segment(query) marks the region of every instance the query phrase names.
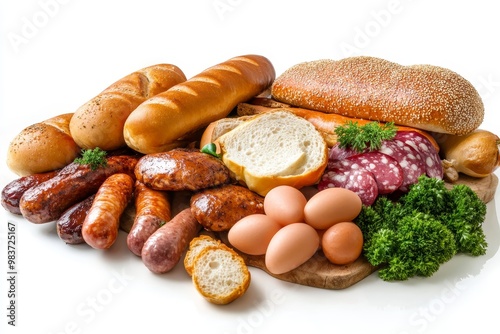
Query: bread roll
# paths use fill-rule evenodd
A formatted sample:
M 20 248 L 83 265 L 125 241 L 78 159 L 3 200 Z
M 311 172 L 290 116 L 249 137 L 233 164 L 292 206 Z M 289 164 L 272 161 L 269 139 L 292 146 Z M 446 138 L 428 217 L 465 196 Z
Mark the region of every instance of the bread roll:
M 275 71 L 269 60 L 259 55 L 248 55 L 233 58 L 227 61 L 209 68 L 190 79 L 144 102 L 134 110 L 125 123 L 124 130 L 124 135 L 127 145 L 133 149 L 145 154 L 161 152 L 184 145 L 182 139 L 187 135 L 206 126 L 213 121 L 227 116 L 238 103 L 247 100 L 256 95 L 270 86 L 275 77 Z
M 147 99 L 166 90 L 175 85 L 186 80 L 184 73 L 176 65 L 166 64 L 159 64 L 144 68 L 128 75 L 114 83 L 89 101 L 77 109 L 70 124 L 70 128 L 73 138 L 80 147 L 90 149 L 98 147 L 104 150 L 113 150 L 126 146 L 123 136 L 123 127 L 126 119 L 136 107 Z
M 21 131 L 11 142 L 8 149 L 7 158 L 7 165 L 16 174 L 22 176 L 46 172 L 61 168 L 73 161 L 79 154 L 81 149 L 75 142 L 70 134 L 69 123 L 73 113 L 67 113 L 59 115 L 42 122 L 31 125 Z
M 299 188 L 314 184 L 319 180 L 327 165 L 328 155 L 328 148 L 323 138 L 313 125 L 304 119 L 289 112 L 276 110 L 277 111 L 260 114 L 236 127 L 219 138 L 223 161 L 233 174 L 234 178 L 259 195 L 264 196 L 273 188 L 280 185 L 287 185 Z
M 298 64 L 290 68 L 275 80 L 271 89 L 274 99 L 300 107 L 347 116 L 394 123 L 436 132 L 462 135 L 472 132 L 482 123 L 484 116 L 484 106 L 479 94 L 470 82 L 451 70 L 431 65 L 422 65 L 404 66 L 378 58 L 362 56 L 335 61 L 331 60 L 320 60 Z

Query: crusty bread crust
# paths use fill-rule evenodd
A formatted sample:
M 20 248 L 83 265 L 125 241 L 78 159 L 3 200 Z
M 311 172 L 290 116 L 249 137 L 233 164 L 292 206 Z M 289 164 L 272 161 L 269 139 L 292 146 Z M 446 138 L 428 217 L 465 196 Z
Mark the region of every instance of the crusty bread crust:
M 274 81 L 271 91 L 274 99 L 299 107 L 352 117 L 395 123 L 430 131 L 462 135 L 472 132 L 482 123 L 484 116 L 484 107 L 480 96 L 471 83 L 458 74 L 448 69 L 430 65 L 403 66 L 380 58 L 362 56 L 346 58 L 341 60 L 322 60 L 300 63 L 288 69 Z
M 149 98 L 162 92 L 186 80 L 184 73 L 177 66 L 170 64 L 157 64 L 136 71 L 118 80 L 96 96 L 78 108 L 70 124 L 71 133 L 79 147 L 91 149 L 98 147 L 104 150 L 112 150 L 127 146 L 123 137 L 123 129 L 126 119 L 137 106 Z
M 124 128 L 124 135 L 127 145 L 133 149 L 144 154 L 162 152 L 183 145 L 182 139 L 187 135 L 206 126 L 214 121 L 227 116 L 236 105 L 258 94 L 270 86 L 275 77 L 275 71 L 270 61 L 265 57 L 256 55 L 248 55 L 233 58 L 222 63 L 209 68 L 186 81 L 175 86 L 168 90 L 149 99 L 137 107 L 126 120 Z
M 73 113 L 68 113 L 56 116 L 42 122 L 31 125 L 22 130 L 10 143 L 7 154 L 7 165 L 16 174 L 22 176 L 38 173 L 46 172 L 61 168 L 72 162 L 79 154 L 81 149 L 75 142 L 70 134 L 69 125 Z

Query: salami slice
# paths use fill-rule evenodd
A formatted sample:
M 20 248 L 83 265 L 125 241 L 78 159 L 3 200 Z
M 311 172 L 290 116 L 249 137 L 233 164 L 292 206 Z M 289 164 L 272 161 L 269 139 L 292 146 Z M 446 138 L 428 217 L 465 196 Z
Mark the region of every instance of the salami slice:
M 402 169 L 403 173 L 403 181 L 399 188 L 400 191 L 407 192 L 410 186 L 418 181 L 419 176 L 426 173 L 425 165 L 421 155 L 411 146 L 407 145 L 402 140 L 392 139 L 383 142 L 379 151 L 392 157 L 398 162 Z
M 396 140 L 400 140 L 406 144 L 410 146 L 420 153 L 422 157 L 425 164 L 425 168 L 427 176 L 442 179 L 444 174 L 439 154 L 435 148 L 432 144 L 426 137 L 419 133 L 414 131 L 398 131 L 395 137 Z
M 361 153 L 353 149 L 349 148 L 342 148 L 337 144 L 333 146 L 332 146 L 329 151 L 329 157 L 328 155 L 329 162 L 334 162 L 339 160 L 343 160 L 351 156 L 356 155 Z
M 379 194 L 389 194 L 399 189 L 403 182 L 404 177 L 402 168 L 397 160 L 386 154 L 377 151 L 373 151 L 348 157 L 346 160 L 354 163 L 371 172 L 377 184 Z M 355 165 L 351 165 L 351 168 L 357 169 Z
M 363 204 L 369 206 L 375 201 L 378 195 L 378 188 L 377 183 L 371 172 L 363 168 L 358 167 L 352 168 L 353 163 L 346 160 L 337 161 L 331 163 L 331 168 L 328 168 L 324 174 L 318 185 L 318 190 L 323 190 L 327 188 L 340 187 L 348 189 L 358 194 Z

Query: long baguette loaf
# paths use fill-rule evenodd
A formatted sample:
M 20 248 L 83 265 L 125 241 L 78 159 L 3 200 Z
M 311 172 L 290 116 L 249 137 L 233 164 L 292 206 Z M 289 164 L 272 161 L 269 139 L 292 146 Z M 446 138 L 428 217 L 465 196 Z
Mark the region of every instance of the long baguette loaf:
M 90 149 L 98 147 L 104 150 L 113 150 L 126 146 L 123 136 L 123 127 L 126 119 L 137 106 L 149 98 L 164 91 L 177 84 L 186 80 L 184 73 L 176 65 L 166 64 L 158 64 L 141 69 L 126 76 L 117 81 L 80 107 L 75 113 L 70 123 L 71 134 L 76 142 L 80 147 Z
M 153 153 L 165 151 L 183 145 L 182 138 L 216 120 L 227 116 L 236 105 L 258 94 L 270 86 L 275 77 L 275 71 L 273 66 L 267 58 L 257 55 L 248 55 L 233 58 L 205 70 L 197 75 L 146 101 L 135 109 L 125 122 L 124 135 L 127 145 L 133 149 L 142 153 Z
M 302 63 L 291 67 L 274 81 L 271 91 L 274 99 L 299 107 L 359 118 L 389 122 L 418 128 L 429 131 L 459 135 L 470 133 L 482 123 L 484 116 L 484 106 L 478 93 L 469 81 L 449 69 L 428 65 L 403 66 L 386 60 L 372 57 L 360 56 L 335 61 L 331 60 L 320 60 Z
M 73 114 L 67 113 L 59 115 L 38 123 L 33 124 L 23 129 L 10 143 L 7 154 L 7 165 L 16 174 L 22 176 L 46 172 L 61 168 L 74 160 L 79 154 L 81 149 L 75 142 L 70 133 L 69 124 Z

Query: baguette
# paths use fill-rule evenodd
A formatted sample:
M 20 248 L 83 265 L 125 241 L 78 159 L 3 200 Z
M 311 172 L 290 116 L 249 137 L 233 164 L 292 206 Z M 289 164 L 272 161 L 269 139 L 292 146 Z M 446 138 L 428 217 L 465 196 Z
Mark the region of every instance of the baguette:
M 22 130 L 10 143 L 7 154 L 7 166 L 16 174 L 22 176 L 47 172 L 62 168 L 74 160 L 79 154 L 81 149 L 74 141 L 70 133 L 69 124 L 73 114 L 71 112 L 53 117 L 49 119 L 29 126 Z
M 338 61 L 328 60 L 319 60 L 297 64 L 287 70 L 273 82 L 271 92 L 274 99 L 299 107 L 347 116 L 393 123 L 435 132 L 464 135 L 473 131 L 482 123 L 484 116 L 484 107 L 480 96 L 470 82 L 451 70 L 431 65 L 422 65 L 404 66 L 378 58 L 361 56 L 346 58 Z
M 227 61 L 207 69 L 190 79 L 144 102 L 134 110 L 125 122 L 124 131 L 125 141 L 130 148 L 145 154 L 163 152 L 184 145 L 183 138 L 188 135 L 207 126 L 211 122 L 227 116 L 236 105 L 258 94 L 270 86 L 275 77 L 275 71 L 269 60 L 264 57 L 256 55 L 247 55 L 233 58 Z
M 113 150 L 126 146 L 123 136 L 123 127 L 126 119 L 136 107 L 147 99 L 170 88 L 175 85 L 186 80 L 184 73 L 175 65 L 167 64 L 158 64 L 138 70 L 120 79 L 77 109 L 70 123 L 70 128 L 73 138 L 80 147 L 90 149 L 98 147 L 104 150 Z

